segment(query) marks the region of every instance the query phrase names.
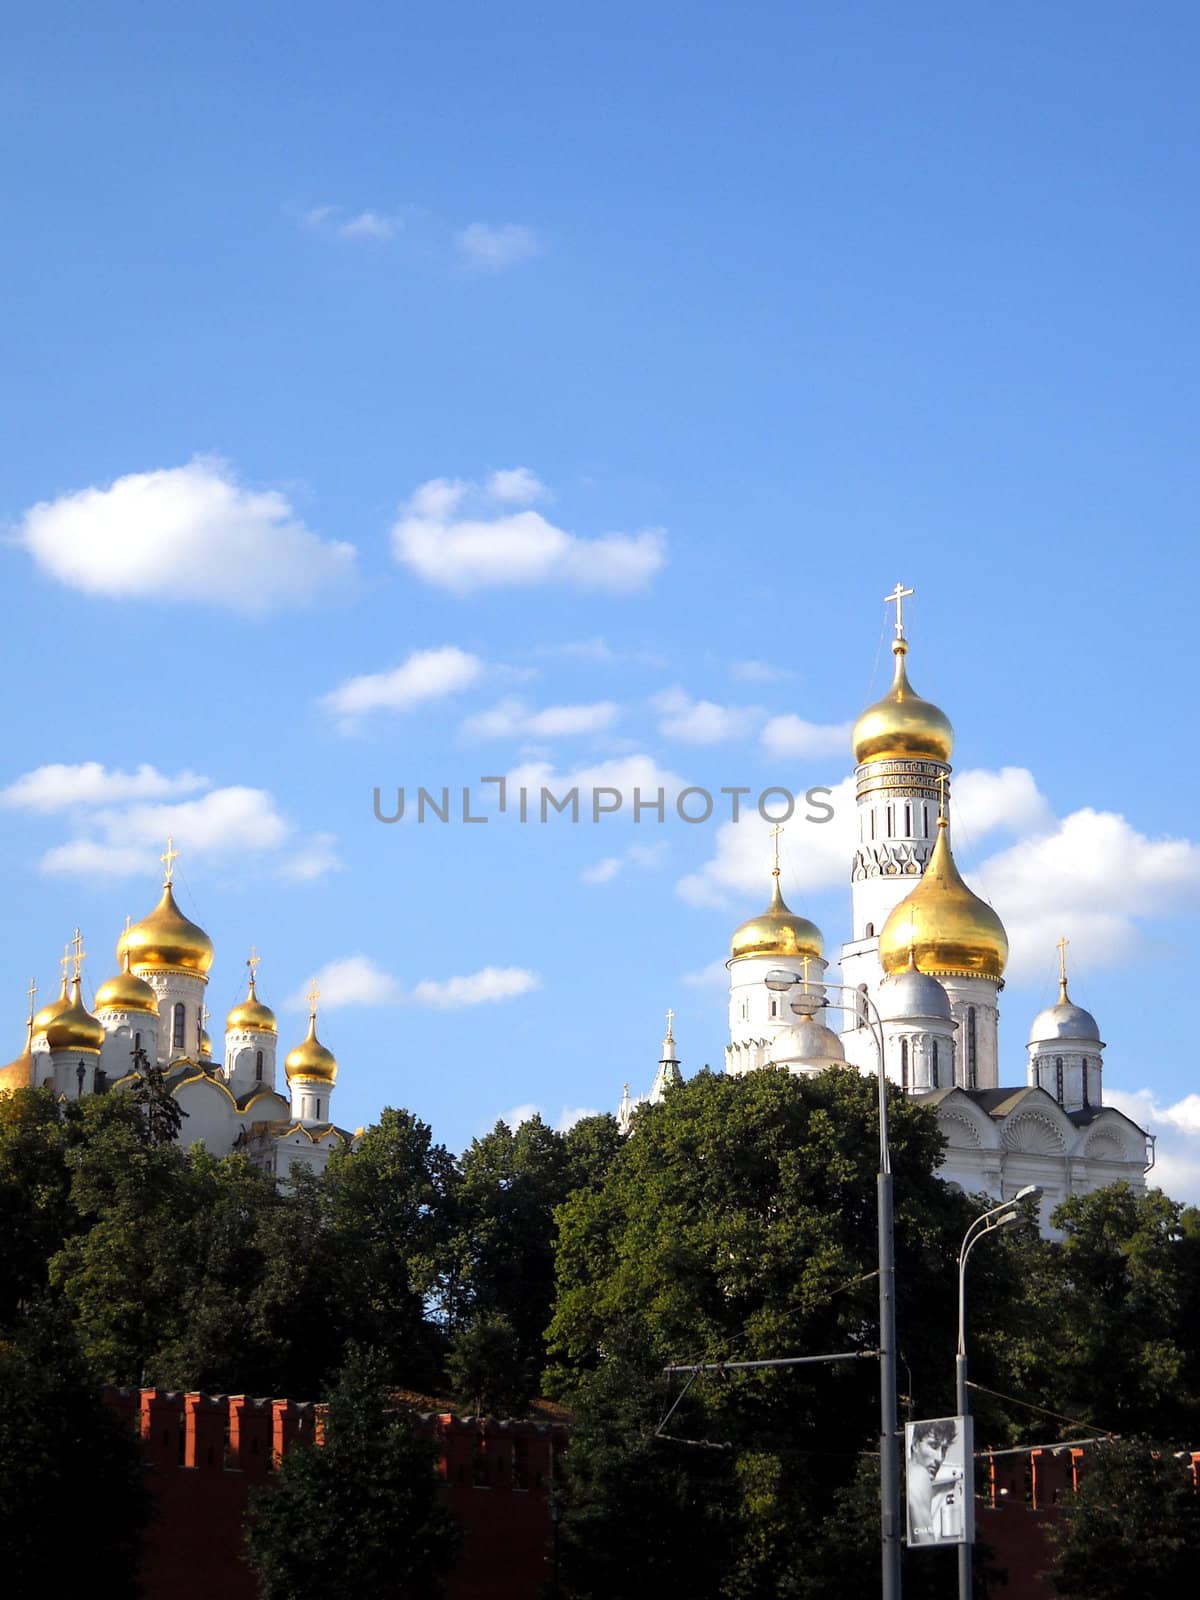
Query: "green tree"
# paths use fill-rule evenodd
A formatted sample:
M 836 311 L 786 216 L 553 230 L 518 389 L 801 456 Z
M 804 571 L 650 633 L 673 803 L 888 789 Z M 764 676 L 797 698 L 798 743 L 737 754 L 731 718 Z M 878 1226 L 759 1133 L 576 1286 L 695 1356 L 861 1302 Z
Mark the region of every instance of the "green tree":
M 248 1559 L 256 1574 L 263 1600 L 308 1600 L 316 1594 L 349 1594 L 360 1600 L 393 1600 L 397 1595 L 419 1600 L 440 1594 L 458 1542 L 454 1521 L 441 1505 L 431 1448 L 414 1433 L 411 1416 L 390 1404 L 386 1384 L 387 1360 L 354 1348 L 328 1397 L 323 1443 L 295 1450 L 285 1458 L 273 1484 L 256 1496 L 247 1530 Z
M 57 1595 L 77 1592 L 81 1582 L 81 1560 L 89 1572 L 102 1574 L 105 1595 L 132 1597 L 139 1592 L 136 1577 L 148 1508 L 140 1450 L 136 1441 L 103 1403 L 79 1353 L 68 1318 L 61 1308 L 45 1302 L 30 1307 L 16 1342 L 0 1343 L 0 1543 L 5 1593 L 14 1596 Z
M 507 1318 L 497 1313 L 482 1313 L 463 1325 L 452 1336 L 446 1363 L 446 1379 L 456 1404 L 474 1415 L 504 1418 L 519 1415 L 527 1406 L 533 1391 L 536 1375 L 532 1363 L 521 1359 L 515 1332 Z
M 145 1134 L 149 1144 L 158 1145 L 177 1141 L 181 1130 L 183 1118 L 187 1115 L 167 1087 L 164 1073 L 156 1060 L 150 1061 L 140 1045 L 132 1053 L 133 1069 L 138 1076 L 128 1091 L 131 1098 L 143 1113 Z
M 877 1118 L 874 1083 L 839 1070 L 808 1081 L 768 1070 L 741 1079 L 702 1073 L 645 1113 L 599 1189 L 576 1191 L 559 1211 L 558 1300 L 550 1331 L 552 1387 L 576 1407 L 579 1428 L 570 1456 L 565 1531 L 578 1595 L 588 1594 L 586 1568 L 613 1558 L 601 1548 L 607 1501 L 622 1492 L 610 1479 L 632 1451 L 664 1448 L 652 1435 L 663 1414 L 658 1375 L 668 1363 L 873 1350 L 877 1337 L 876 1230 Z M 702 1591 L 741 1596 L 794 1594 L 813 1562 L 810 1534 L 831 1511 L 834 1492 L 849 1480 L 877 1430 L 877 1367 L 866 1360 L 829 1367 L 759 1370 L 696 1383 L 666 1431 L 688 1440 L 677 1470 L 698 1473 L 695 1496 L 676 1490 L 671 1504 L 695 1510 L 694 1539 L 710 1550 Z M 895 1174 L 898 1315 L 902 1348 L 911 1352 L 918 1405 L 940 1408 L 947 1403 L 953 1377 L 954 1257 L 972 1206 L 933 1176 L 942 1145 L 933 1113 L 897 1093 L 891 1100 L 891 1148 Z M 710 1445 L 727 1445 L 729 1465 L 714 1503 L 709 1481 Z M 658 1558 L 685 1560 L 690 1541 L 682 1526 Z M 722 1565 L 712 1544 L 714 1525 L 729 1535 Z M 620 1415 L 611 1398 L 623 1392 L 632 1398 Z
M 1200 1558 L 1200 1506 L 1188 1464 L 1177 1459 L 1171 1448 L 1143 1439 L 1128 1439 L 1104 1447 L 1087 1458 L 1078 1494 L 1063 1506 L 1052 1578 L 1056 1591 L 1075 1600 L 1125 1600 L 1134 1595 L 1160 1596 L 1186 1593 L 1193 1583 Z
M 71 1175 L 67 1162 L 71 1126 L 61 1114 L 50 1088 L 20 1090 L 0 1099 L 0 1259 L 5 1265 L 0 1277 L 0 1330 L 12 1330 L 23 1307 L 46 1290 L 49 1261 L 79 1224 L 70 1199 Z

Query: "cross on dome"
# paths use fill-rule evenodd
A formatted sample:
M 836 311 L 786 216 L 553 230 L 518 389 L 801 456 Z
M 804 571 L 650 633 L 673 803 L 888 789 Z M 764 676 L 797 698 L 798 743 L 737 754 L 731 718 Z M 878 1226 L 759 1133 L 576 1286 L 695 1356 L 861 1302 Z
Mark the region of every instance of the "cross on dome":
M 902 605 L 905 598 L 911 597 L 916 593 L 913 588 L 905 588 L 902 583 L 898 581 L 893 591 L 884 597 L 884 604 L 894 603 L 896 607 L 895 632 L 897 638 L 903 639 Z
M 256 972 L 257 968 L 261 963 L 261 958 L 258 954 L 255 946 L 252 944 L 250 955 L 246 962 L 248 968 L 250 973 L 250 982 L 253 987 L 256 979 Z
M 31 1027 L 36 1008 L 35 1005 L 37 990 L 37 985 L 36 978 L 31 978 L 27 991 L 27 996 L 29 1003 L 29 1023 Z
M 72 959 L 74 966 L 73 978 L 77 980 L 81 977 L 82 964 L 86 954 L 83 948 L 83 943 L 80 930 L 77 926 L 71 943 L 73 948 Z
M 310 1009 L 310 1021 L 315 1021 L 320 992 L 316 977 L 311 982 L 307 997 Z
M 164 885 L 170 887 L 173 881 L 173 866 L 179 855 L 178 851 L 174 849 L 172 836 L 168 834 L 165 852 L 160 856 L 160 860 L 164 863 L 165 869 Z
M 777 823 L 770 830 L 770 834 L 773 841 L 773 876 L 777 878 L 780 876 L 780 840 L 784 831 L 783 823 Z

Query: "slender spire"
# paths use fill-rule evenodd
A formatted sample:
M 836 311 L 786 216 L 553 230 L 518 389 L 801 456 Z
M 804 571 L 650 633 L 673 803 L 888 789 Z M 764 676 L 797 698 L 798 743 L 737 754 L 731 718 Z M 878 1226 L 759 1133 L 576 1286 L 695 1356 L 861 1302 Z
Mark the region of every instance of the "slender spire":
M 1063 936 L 1057 942 L 1057 947 L 1059 954 L 1059 960 L 1060 972 L 1059 977 L 1060 987 L 1059 1004 L 1067 1003 L 1068 999 L 1066 953 L 1070 941 Z

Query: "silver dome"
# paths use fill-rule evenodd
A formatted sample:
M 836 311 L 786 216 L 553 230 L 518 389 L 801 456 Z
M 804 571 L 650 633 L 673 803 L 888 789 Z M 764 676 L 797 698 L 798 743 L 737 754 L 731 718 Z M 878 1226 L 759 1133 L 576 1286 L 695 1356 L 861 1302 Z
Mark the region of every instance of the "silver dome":
M 911 966 L 881 983 L 879 989 L 879 1010 L 885 1020 L 892 1021 L 914 1018 L 935 1018 L 947 1021 L 951 1019 L 950 1001 L 943 986 L 935 979 Z
M 829 1060 L 845 1062 L 845 1052 L 840 1037 L 829 1028 L 806 1016 L 779 1034 L 769 1047 L 768 1058 L 776 1064 L 815 1062 Z
M 1065 998 L 1053 1006 L 1045 1009 L 1036 1016 L 1030 1030 L 1028 1044 L 1036 1044 L 1062 1039 L 1081 1039 L 1100 1044 L 1099 1027 L 1091 1013 Z

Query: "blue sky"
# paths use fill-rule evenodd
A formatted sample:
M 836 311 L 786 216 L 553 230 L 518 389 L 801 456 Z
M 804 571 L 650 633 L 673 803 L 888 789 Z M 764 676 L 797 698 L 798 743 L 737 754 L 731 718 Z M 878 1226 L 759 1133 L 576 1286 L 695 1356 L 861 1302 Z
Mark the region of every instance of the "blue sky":
M 762 902 L 769 859 L 762 832 L 648 823 L 382 827 L 371 818 L 372 787 L 462 785 L 486 773 L 664 773 L 690 784 L 839 784 L 850 767 L 837 733 L 885 682 L 882 597 L 898 577 L 913 585 L 911 676 L 954 720 L 960 774 L 959 801 L 958 860 L 1009 924 L 1015 963 L 1002 1006 L 1004 1079 L 1021 1082 L 1027 1021 L 1053 993 L 1054 937 L 1072 938 L 1076 997 L 1096 1012 L 1108 1043 L 1107 1082 L 1161 1134 L 1171 1186 L 1200 1194 L 1200 1119 L 1187 1008 L 1200 881 L 1190 637 L 1196 608 L 1196 12 L 1189 5 L 819 6 L 256 5 L 174 9 L 48 4 L 17 22 L 1 73 L 7 246 L 0 261 L 4 641 L 10 665 L 0 844 L 11 912 L 0 927 L 0 980 L 15 1054 L 29 974 L 52 988 L 61 941 L 80 923 L 99 984 L 124 917 L 152 904 L 163 823 L 180 843 L 180 899 L 218 944 L 210 998 L 216 1023 L 239 992 L 251 942 L 286 1039 L 301 1023 L 286 1001 L 331 964 L 322 1032 L 341 1057 L 338 1119 L 353 1127 L 390 1102 L 410 1105 L 455 1149 L 510 1107 L 600 1108 L 649 1083 L 668 1004 L 687 1069 L 721 1060 L 725 997 L 711 975 L 734 925 Z M 785 888 L 836 945 L 847 933 L 848 887 L 823 830 L 793 826 L 785 844 Z

